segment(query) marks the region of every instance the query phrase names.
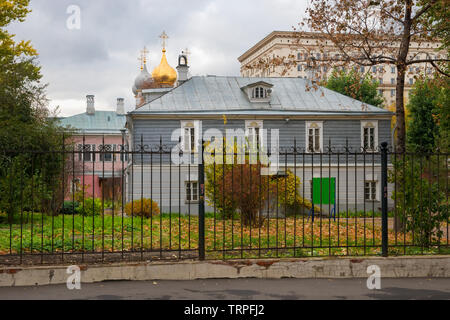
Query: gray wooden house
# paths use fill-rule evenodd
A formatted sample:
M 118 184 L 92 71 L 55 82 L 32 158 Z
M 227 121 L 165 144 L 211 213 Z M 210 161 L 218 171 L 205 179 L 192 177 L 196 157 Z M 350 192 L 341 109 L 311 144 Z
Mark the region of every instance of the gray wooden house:
M 279 158 L 278 171 L 290 169 L 300 177 L 302 185 L 299 191 L 310 200 L 316 180 L 326 181 L 328 187 L 333 189 L 323 205 L 328 208 L 336 206 L 341 210 L 378 210 L 380 206 L 380 156 L 376 148 L 385 141 L 391 144 L 391 112 L 364 103 L 314 84 L 308 80 L 299 78 L 256 78 L 221 76 L 195 76 L 175 87 L 151 98 L 127 115 L 128 142 L 135 150 L 156 150 L 161 141 L 166 151 L 178 147 L 195 155 L 198 150 L 198 142 L 209 132 L 220 132 L 226 137 L 226 130 L 242 130 L 248 140 L 255 141 L 266 150 L 270 149 L 274 132 L 278 129 Z M 193 163 L 174 164 L 170 154 L 137 154 L 130 158 L 127 170 L 127 201 L 144 197 L 150 197 L 158 202 L 163 212 L 197 213 L 198 181 L 197 166 Z M 292 154 L 295 145 L 298 154 Z M 283 150 L 290 150 L 289 154 L 283 154 Z

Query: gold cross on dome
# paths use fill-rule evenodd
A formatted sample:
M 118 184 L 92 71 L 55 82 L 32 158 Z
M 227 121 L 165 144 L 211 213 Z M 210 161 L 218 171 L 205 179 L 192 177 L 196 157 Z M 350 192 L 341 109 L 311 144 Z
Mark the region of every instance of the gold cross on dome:
M 166 46 L 166 41 L 169 37 L 168 36 L 165 32 L 164 30 L 163 32 L 160 36 L 160 37 L 162 40 L 162 45 L 164 51 Z
M 141 56 L 143 57 L 143 63 L 146 64 L 147 60 L 147 55 L 149 52 L 146 47 L 145 45 L 144 48 L 141 52 Z
M 144 56 L 142 52 L 142 50 L 140 55 L 141 56 L 137 58 L 138 60 L 139 62 L 140 60 L 140 69 L 143 70 L 143 66 L 145 62 L 144 63 L 145 59 Z

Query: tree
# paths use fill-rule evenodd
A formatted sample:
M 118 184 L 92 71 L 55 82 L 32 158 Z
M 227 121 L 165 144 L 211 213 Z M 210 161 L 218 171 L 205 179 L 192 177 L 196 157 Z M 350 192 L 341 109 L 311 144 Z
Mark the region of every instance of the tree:
M 407 135 L 407 142 L 408 148 L 413 152 L 430 153 L 434 152 L 437 145 L 439 134 L 439 129 L 435 112 L 437 111 L 437 101 L 442 89 L 432 80 L 428 79 L 421 79 L 416 82 L 410 94 L 410 100 L 408 104 L 408 108 L 410 111 L 410 117 Z
M 410 117 L 410 112 L 407 105 L 405 107 L 405 127 L 406 131 L 408 130 L 408 126 Z M 392 112 L 395 113 L 395 109 L 396 109 L 395 103 L 393 103 L 387 107 L 387 110 Z M 396 116 L 394 115 L 391 119 L 391 129 L 392 131 L 395 127 L 396 120 Z
M 319 60 L 318 62 L 334 65 L 350 64 L 362 66 L 373 66 L 381 64 L 387 64 L 396 67 L 397 72 L 396 93 L 396 118 L 397 124 L 396 147 L 401 150 L 405 150 L 406 140 L 404 106 L 404 96 L 405 76 L 409 66 L 420 63 L 429 63 L 441 74 L 449 76 L 443 67 L 450 61 L 447 57 L 432 57 L 424 51 L 420 56 L 409 54 L 410 43 L 414 42 L 426 48 L 425 42 L 434 40 L 433 35 L 434 20 L 428 15 L 436 10 L 444 3 L 439 0 L 384 0 L 341 0 L 337 1 L 321 0 L 311 0 L 311 5 L 307 10 L 307 18 L 299 24 L 301 28 L 306 26 L 312 31 L 322 33 L 318 44 L 324 53 L 328 41 L 339 51 L 338 55 Z
M 450 13 L 448 0 L 440 0 L 431 8 L 425 14 L 425 16 L 432 28 L 431 28 L 433 36 L 442 40 L 442 48 L 446 49 L 450 48 Z M 423 0 L 421 5 L 427 5 L 428 0 Z
M 61 179 L 61 174 L 68 169 L 70 162 L 60 153 L 53 153 L 62 145 L 64 132 L 55 121 L 50 119 L 45 94 L 45 85 L 40 82 L 42 75 L 36 61 L 37 53 L 28 41 L 15 41 L 14 36 L 7 31 L 6 27 L 13 22 L 23 22 L 26 16 L 30 12 L 28 8 L 29 0 L 5 0 L 0 2 L 0 195 L 0 210 L 7 210 L 10 223 L 19 209 L 30 208 L 36 209 L 39 204 L 41 210 L 55 212 L 62 203 L 64 197 L 61 193 L 64 188 L 60 186 L 67 181 Z M 38 149 L 39 153 L 31 152 Z M 57 204 L 55 198 L 59 199 Z
M 377 90 L 378 86 L 378 83 L 373 81 L 369 74 L 362 75 L 354 70 L 352 69 L 348 72 L 341 70 L 334 69 L 330 77 L 325 83 L 325 87 L 332 90 L 374 106 L 383 107 L 383 98 L 379 95 Z
M 216 207 L 223 218 L 232 218 L 239 209 L 242 221 L 243 225 L 261 226 L 264 221 L 264 217 L 260 212 L 260 208 L 264 206 L 268 194 L 267 189 L 269 176 L 261 176 L 261 165 L 248 164 L 210 164 L 205 167 L 206 181 L 206 195 L 208 203 Z
M 434 180 L 426 176 L 421 161 L 416 157 L 415 159 L 408 154 L 404 159 L 398 159 L 393 162 L 393 167 L 388 173 L 388 182 L 393 183 L 401 181 L 396 190 L 392 195 L 395 205 L 395 209 L 397 216 L 401 219 L 400 223 L 406 232 L 413 232 L 416 243 L 425 247 L 428 247 L 441 239 L 443 235 L 441 224 L 449 219 L 449 213 L 448 206 L 446 202 L 446 193 L 445 186 Z
M 450 86 L 450 78 L 441 76 L 434 79 L 435 84 L 439 89 L 438 95 L 435 101 L 434 109 L 433 113 L 439 130 L 439 140 L 437 143 L 437 145 L 443 153 L 448 153 L 450 148 Z

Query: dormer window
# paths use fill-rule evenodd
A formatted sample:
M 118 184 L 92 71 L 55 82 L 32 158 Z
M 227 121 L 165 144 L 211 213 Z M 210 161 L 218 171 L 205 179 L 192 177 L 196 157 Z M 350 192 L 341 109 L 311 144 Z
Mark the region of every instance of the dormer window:
M 245 86 L 241 88 L 247 95 L 251 103 L 252 102 L 264 102 L 268 103 L 270 101 L 272 93 L 272 89 L 273 85 L 264 81 L 257 81 L 259 82 L 252 83 Z
M 253 88 L 252 93 L 252 98 L 256 99 L 260 99 L 267 98 L 267 94 L 266 89 L 265 89 L 262 87 L 255 87 L 257 88 Z

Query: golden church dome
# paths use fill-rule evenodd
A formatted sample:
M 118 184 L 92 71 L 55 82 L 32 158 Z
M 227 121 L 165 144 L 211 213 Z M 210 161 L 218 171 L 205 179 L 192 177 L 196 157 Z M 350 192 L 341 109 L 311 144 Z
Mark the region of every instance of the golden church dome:
M 174 69 L 168 64 L 167 59 L 165 54 L 166 50 L 164 49 L 163 48 L 162 53 L 163 53 L 161 61 L 159 65 L 152 72 L 152 76 L 155 82 L 160 85 L 168 86 L 172 86 L 174 85 L 176 80 L 177 80 L 177 73 L 175 69 Z

